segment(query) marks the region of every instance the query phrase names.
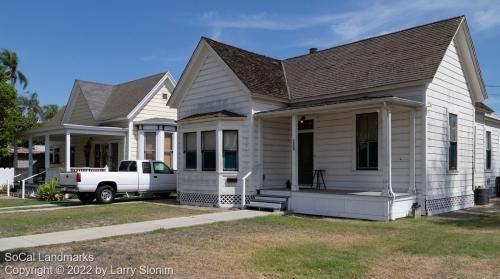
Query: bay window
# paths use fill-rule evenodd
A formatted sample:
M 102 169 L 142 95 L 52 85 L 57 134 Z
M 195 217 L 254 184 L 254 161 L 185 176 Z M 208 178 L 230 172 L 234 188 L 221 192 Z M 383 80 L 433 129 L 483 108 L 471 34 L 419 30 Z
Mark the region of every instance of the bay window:
M 144 144 L 145 142 L 144 149 L 144 159 L 147 160 L 155 160 L 156 158 L 156 133 L 154 132 L 145 132 L 144 135 Z
M 216 132 L 214 131 L 205 131 L 201 133 L 202 137 L 202 144 L 201 148 L 202 156 L 202 170 L 205 171 L 215 171 L 216 169 Z
M 191 132 L 189 133 L 184 133 L 183 137 L 184 139 L 184 144 L 185 164 L 185 168 L 188 169 L 196 169 L 197 167 L 197 143 L 196 134 L 195 132 Z
M 223 162 L 224 170 L 231 170 L 233 171 L 238 170 L 238 130 L 223 130 Z

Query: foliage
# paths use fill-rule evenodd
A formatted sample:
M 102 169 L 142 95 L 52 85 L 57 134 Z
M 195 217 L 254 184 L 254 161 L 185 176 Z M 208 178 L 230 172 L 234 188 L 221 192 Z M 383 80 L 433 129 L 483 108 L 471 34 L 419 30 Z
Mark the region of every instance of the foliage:
M 4 194 L 7 193 L 7 189 L 8 185 L 0 185 L 0 194 Z
M 13 142 L 14 136 L 20 129 L 24 128 L 24 121 L 22 120 L 22 116 L 16 105 L 16 92 L 13 86 L 8 83 L 5 75 L 0 75 L 0 108 L 2 108 L 0 111 L 0 157 L 6 156 L 7 152 L 7 146 Z
M 55 116 L 59 109 L 58 105 L 54 104 L 48 104 L 50 105 L 45 105 L 42 107 L 41 116 L 41 121 L 44 122 L 48 121 L 49 120 Z
M 64 195 L 55 187 L 59 185 L 59 181 L 56 177 L 50 180 L 50 181 L 43 184 L 38 187 L 37 190 L 38 197 L 40 200 L 53 201 L 57 201 L 62 200 Z
M 11 51 L 3 48 L 0 52 L 0 63 L 3 67 L 6 74 L 10 78 L 12 85 L 15 85 L 17 81 L 25 88 L 27 87 L 28 81 L 25 75 L 20 71 L 18 69 L 19 60 L 16 52 Z

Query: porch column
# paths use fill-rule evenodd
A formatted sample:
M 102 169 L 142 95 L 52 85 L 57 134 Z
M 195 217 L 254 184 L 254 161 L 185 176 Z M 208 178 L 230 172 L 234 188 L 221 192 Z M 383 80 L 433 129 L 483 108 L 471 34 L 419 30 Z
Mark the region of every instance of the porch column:
M 45 174 L 45 180 L 48 181 L 49 179 L 50 160 L 50 137 L 49 135 L 45 135 L 44 146 L 45 144 L 45 163 L 44 165 L 46 173 Z
M 263 180 L 263 126 L 262 119 L 259 118 L 258 121 L 258 171 L 258 178 L 257 183 L 258 183 L 257 187 L 260 189 L 263 185 L 264 181 Z
M 382 110 L 383 147 L 384 161 L 384 177 L 385 187 L 384 192 L 389 196 L 392 192 L 392 146 L 391 141 L 392 143 L 391 134 L 391 111 L 389 106 L 384 102 Z
M 292 173 L 291 190 L 293 191 L 297 191 L 299 190 L 298 179 L 298 150 L 297 146 L 298 142 L 297 137 L 298 139 L 297 115 L 292 115 L 292 140 L 291 144 L 292 150 Z
M 123 160 L 129 160 L 128 155 L 128 147 L 129 141 L 127 140 L 127 136 L 123 136 Z
M 165 136 L 164 131 L 157 131 L 156 136 L 156 141 L 157 145 L 156 150 L 156 154 L 155 156 L 156 160 L 163 161 L 164 159 L 164 142 Z
M 136 159 L 141 160 L 145 159 L 144 158 L 144 132 L 142 131 L 138 131 L 138 137 L 137 150 Z M 131 157 L 130 159 L 132 159 Z
M 177 143 L 177 132 L 173 132 L 175 133 L 172 133 L 172 168 L 173 170 L 177 170 L 177 154 L 178 150 Z
M 33 149 L 33 141 L 31 136 L 28 140 L 28 176 L 32 176 L 33 174 L 33 153 L 32 155 Z M 32 179 L 29 179 L 30 184 L 32 181 Z
M 410 144 L 409 149 L 409 186 L 408 193 L 415 194 L 416 194 L 415 168 L 416 164 L 415 153 L 415 145 L 416 147 L 415 138 L 415 116 L 416 112 L 412 109 L 410 112 L 410 123 L 409 140 Z
M 71 169 L 70 163 L 71 159 L 71 134 L 68 132 L 66 132 L 65 137 L 65 171 L 70 173 Z

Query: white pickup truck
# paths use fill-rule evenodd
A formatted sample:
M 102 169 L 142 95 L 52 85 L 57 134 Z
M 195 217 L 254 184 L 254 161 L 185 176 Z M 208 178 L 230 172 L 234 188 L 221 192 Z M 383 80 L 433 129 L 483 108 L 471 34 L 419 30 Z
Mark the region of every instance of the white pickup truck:
M 160 161 L 132 160 L 121 161 L 117 171 L 95 172 L 66 172 L 60 174 L 60 189 L 62 193 L 76 193 L 77 197 L 84 203 L 91 203 L 95 198 L 100 203 L 111 203 L 114 201 L 116 194 L 141 194 L 145 193 L 168 194 L 176 190 L 176 175 L 170 168 Z

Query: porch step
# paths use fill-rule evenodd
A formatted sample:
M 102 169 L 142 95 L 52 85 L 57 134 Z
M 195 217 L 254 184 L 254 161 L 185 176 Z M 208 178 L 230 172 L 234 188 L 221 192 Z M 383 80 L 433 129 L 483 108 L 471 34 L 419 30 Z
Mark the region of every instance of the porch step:
M 254 199 L 255 201 L 264 202 L 271 202 L 286 203 L 288 198 L 284 197 L 270 196 L 264 195 L 257 195 L 259 196 L 255 196 Z
M 280 211 L 282 210 L 282 203 L 266 202 L 250 201 L 246 206 L 247 208 L 260 209 L 266 209 L 270 210 L 275 211 L 275 210 Z

